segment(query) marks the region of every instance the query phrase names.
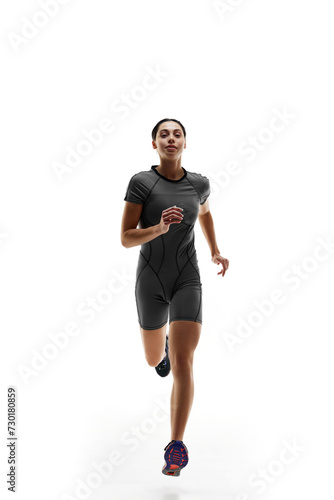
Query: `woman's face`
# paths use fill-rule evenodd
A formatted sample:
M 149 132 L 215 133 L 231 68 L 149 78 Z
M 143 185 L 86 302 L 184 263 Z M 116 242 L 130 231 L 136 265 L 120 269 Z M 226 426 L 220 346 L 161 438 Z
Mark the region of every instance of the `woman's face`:
M 178 159 L 182 154 L 185 147 L 186 149 L 186 141 L 182 129 L 178 123 L 172 121 L 168 121 L 162 123 L 159 127 L 155 141 L 152 141 L 153 148 L 157 150 L 161 158 L 166 159 Z

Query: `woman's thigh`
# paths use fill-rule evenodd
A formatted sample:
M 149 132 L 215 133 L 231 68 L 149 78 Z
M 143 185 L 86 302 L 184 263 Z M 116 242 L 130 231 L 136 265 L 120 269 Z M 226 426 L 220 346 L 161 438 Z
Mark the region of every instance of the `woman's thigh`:
M 176 365 L 180 366 L 185 365 L 189 362 L 192 364 L 194 352 L 198 344 L 200 337 L 202 325 L 201 323 L 194 321 L 172 321 L 169 326 L 169 354 L 170 362 L 172 367 Z

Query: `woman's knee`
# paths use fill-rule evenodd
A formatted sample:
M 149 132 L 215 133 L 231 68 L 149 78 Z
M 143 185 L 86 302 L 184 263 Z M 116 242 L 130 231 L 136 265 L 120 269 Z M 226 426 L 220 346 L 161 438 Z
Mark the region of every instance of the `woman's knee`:
M 169 355 L 171 368 L 174 374 L 175 375 L 186 376 L 187 374 L 191 374 L 193 370 L 193 353 L 190 355 L 185 356 L 181 354 L 174 354 L 170 353 Z
M 161 362 L 165 355 L 165 351 L 164 349 L 158 352 L 159 353 L 155 352 L 145 353 L 145 358 L 147 362 L 150 367 L 155 367 Z

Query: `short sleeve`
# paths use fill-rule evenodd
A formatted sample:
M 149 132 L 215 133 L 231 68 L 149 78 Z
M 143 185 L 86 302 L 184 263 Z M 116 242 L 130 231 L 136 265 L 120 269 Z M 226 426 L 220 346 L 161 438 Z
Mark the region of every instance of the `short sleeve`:
M 147 196 L 147 187 L 144 181 L 139 174 L 135 174 L 130 180 L 125 195 L 124 200 L 127 201 L 139 204 L 143 204 Z
M 210 194 L 210 182 L 208 178 L 204 176 L 202 176 L 203 182 L 201 191 L 201 195 L 200 204 L 203 205 L 209 196 Z

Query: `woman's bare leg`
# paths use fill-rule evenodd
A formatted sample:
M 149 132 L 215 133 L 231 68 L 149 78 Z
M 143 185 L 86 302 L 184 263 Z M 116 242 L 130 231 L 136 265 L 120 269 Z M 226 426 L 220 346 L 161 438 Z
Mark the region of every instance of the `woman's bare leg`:
M 169 355 L 173 377 L 173 386 L 171 394 L 171 440 L 183 440 L 185 429 L 192 405 L 194 396 L 193 360 L 194 352 L 199 341 L 201 330 L 201 324 L 193 321 L 174 321 L 170 323 L 169 332 Z

